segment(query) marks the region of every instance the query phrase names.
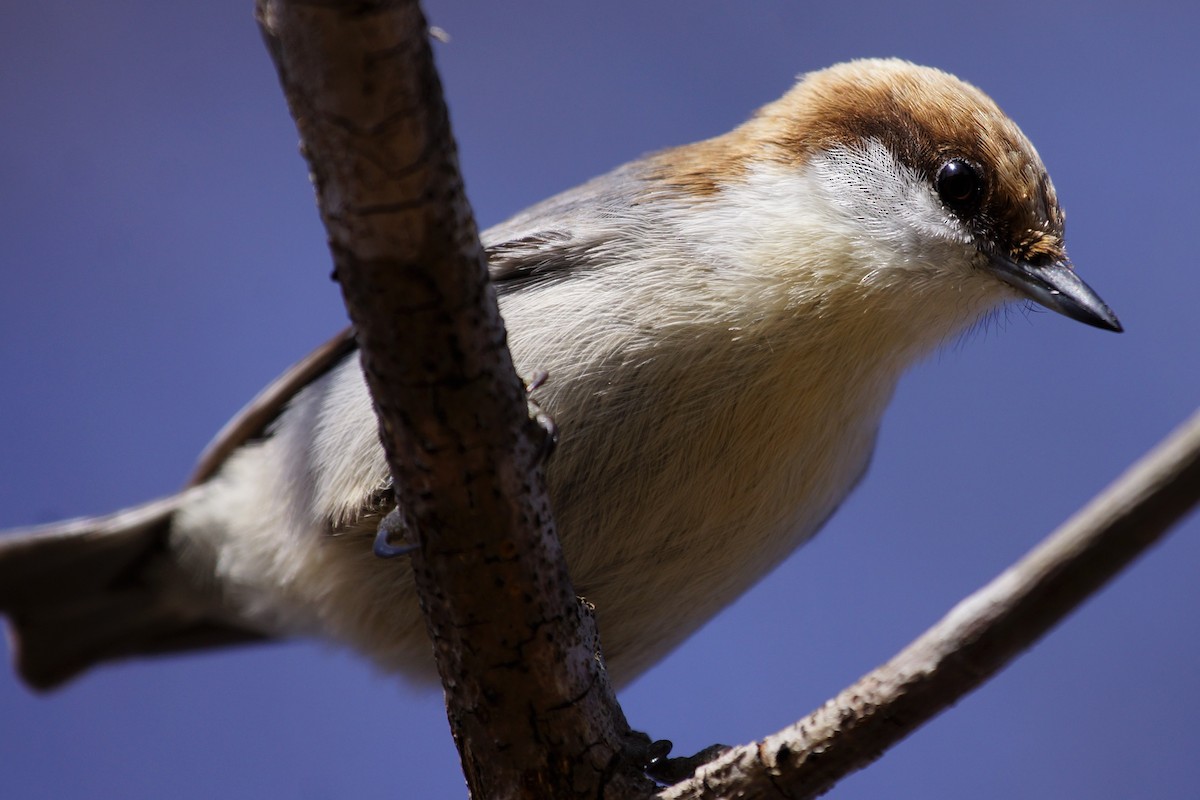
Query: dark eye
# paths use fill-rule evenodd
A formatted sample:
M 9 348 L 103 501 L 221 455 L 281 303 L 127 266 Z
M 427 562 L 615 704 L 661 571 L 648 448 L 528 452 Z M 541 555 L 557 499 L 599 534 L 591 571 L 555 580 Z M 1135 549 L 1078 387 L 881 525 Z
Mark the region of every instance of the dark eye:
M 944 163 L 937 173 L 935 181 L 936 189 L 941 200 L 949 209 L 960 215 L 969 215 L 976 210 L 983 193 L 983 182 L 978 172 L 971 164 L 959 159 L 953 159 Z

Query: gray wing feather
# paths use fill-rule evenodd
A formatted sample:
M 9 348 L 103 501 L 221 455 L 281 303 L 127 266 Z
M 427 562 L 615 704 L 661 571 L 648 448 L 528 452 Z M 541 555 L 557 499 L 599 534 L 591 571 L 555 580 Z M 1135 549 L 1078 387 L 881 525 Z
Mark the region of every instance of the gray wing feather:
M 643 185 L 640 166 L 634 162 L 546 200 L 485 231 L 482 236 L 488 258 L 491 278 L 501 293 L 564 278 L 577 271 L 596 267 L 598 253 L 611 241 L 614 227 L 630 217 L 630 208 L 638 203 L 638 195 Z
M 489 262 L 489 274 L 501 294 L 552 282 L 597 266 L 597 254 L 611 239 L 615 220 L 627 219 L 642 185 L 637 164 L 629 164 L 535 205 L 481 234 Z M 189 487 L 202 483 L 219 471 L 230 454 L 249 441 L 263 437 L 296 393 L 324 374 L 358 354 L 352 328 L 347 328 L 281 375 L 235 415 L 207 447 L 188 482 Z

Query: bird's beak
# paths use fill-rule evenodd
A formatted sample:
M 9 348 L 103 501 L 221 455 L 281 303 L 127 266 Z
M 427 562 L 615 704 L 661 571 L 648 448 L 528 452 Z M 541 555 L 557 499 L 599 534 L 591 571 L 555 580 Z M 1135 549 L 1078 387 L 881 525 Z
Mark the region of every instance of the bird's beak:
M 1124 330 L 1111 309 L 1093 290 L 1076 275 L 1069 261 L 1063 260 L 1039 266 L 1022 261 L 1015 261 L 1004 255 L 988 253 L 990 270 L 994 275 L 1026 297 L 1043 306 L 1078 321 L 1100 328 L 1117 332 Z

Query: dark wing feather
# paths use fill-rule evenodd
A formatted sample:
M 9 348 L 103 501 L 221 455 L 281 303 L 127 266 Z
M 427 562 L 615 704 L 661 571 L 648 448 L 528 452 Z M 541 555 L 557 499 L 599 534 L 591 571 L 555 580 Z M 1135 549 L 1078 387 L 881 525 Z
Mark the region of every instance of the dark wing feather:
M 485 249 L 488 258 L 490 277 L 502 294 L 563 277 L 571 270 L 579 265 L 581 253 L 576 252 L 576 258 L 571 258 L 572 238 L 569 233 L 557 231 L 545 231 L 501 242 Z
M 201 454 L 196 466 L 185 487 L 195 486 L 208 480 L 220 469 L 229 455 L 244 444 L 264 436 L 268 427 L 280 415 L 287 404 L 301 389 L 333 368 L 358 348 L 352 327 L 348 327 L 287 370 L 261 391 L 222 428 Z

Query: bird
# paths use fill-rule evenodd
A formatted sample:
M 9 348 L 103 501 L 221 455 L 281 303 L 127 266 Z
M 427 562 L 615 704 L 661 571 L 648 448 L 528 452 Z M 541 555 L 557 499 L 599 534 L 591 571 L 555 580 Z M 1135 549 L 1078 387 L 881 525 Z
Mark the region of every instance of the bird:
M 646 671 L 816 533 L 860 482 L 869 465 L 884 411 L 904 370 L 1012 303 L 1031 302 L 1103 330 L 1122 331 L 1116 315 L 1077 274 L 1065 250 L 1063 211 L 1042 161 L 1025 135 L 984 92 L 946 72 L 897 59 L 861 59 L 806 73 L 785 94 L 724 135 L 648 155 L 531 207 L 481 234 L 518 373 L 547 375 L 530 397 L 556 423 L 559 439 L 546 468 L 548 490 L 575 590 L 594 605 L 610 676 L 621 687 Z M 316 637 L 360 653 L 382 670 L 421 684 L 437 678 L 409 567 L 384 568 L 372 549 L 377 529 L 396 502 L 352 332 L 346 330 L 264 390 L 219 434 L 180 493 L 113 514 L 40 526 L 0 535 L 0 611 L 9 621 L 17 672 L 36 691 L 56 688 L 96 665 L 136 657 L 295 637 Z

